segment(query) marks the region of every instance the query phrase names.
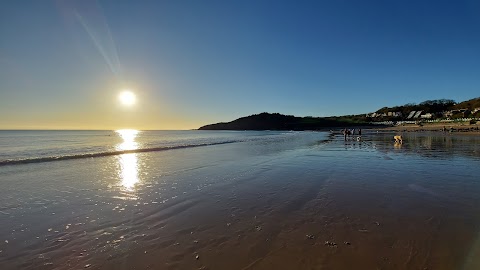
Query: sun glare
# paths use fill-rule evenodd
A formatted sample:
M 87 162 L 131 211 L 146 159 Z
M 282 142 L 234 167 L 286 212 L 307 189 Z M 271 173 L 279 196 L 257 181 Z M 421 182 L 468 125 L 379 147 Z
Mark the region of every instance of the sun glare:
M 119 94 L 119 99 L 122 104 L 127 106 L 131 106 L 131 105 L 135 104 L 136 100 L 136 97 L 134 93 L 128 90 L 125 90 Z
M 137 153 L 126 153 L 118 156 L 119 164 L 120 166 L 119 175 L 121 179 L 121 185 L 128 191 L 134 191 L 135 185 L 140 181 L 139 176 L 139 167 Z M 116 132 L 124 142 L 118 144 L 116 148 L 121 151 L 138 149 L 138 143 L 136 142 L 136 138 L 139 133 L 139 130 L 126 129 L 122 130 L 117 130 Z

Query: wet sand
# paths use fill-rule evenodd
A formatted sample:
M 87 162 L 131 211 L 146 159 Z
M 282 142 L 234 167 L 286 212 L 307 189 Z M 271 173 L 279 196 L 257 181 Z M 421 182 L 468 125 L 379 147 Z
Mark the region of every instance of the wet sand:
M 32 173 L 44 183 L 30 183 L 32 197 L 21 202 L 15 201 L 15 194 L 3 195 L 1 234 L 10 243 L 2 243 L 0 257 L 1 269 L 478 269 L 478 230 L 480 223 L 480 185 L 477 181 L 479 158 L 466 151 L 478 151 L 479 140 L 454 138 L 450 141 L 420 133 L 407 135 L 403 146 L 396 148 L 391 140 L 390 132 L 365 133 L 363 142 L 343 141 L 343 136 L 332 136 L 301 148 L 278 149 L 276 145 L 249 145 L 243 144 L 223 145 L 160 153 L 138 153 L 140 181 L 135 190 L 115 188 L 116 177 L 111 175 L 116 157 L 65 161 L 49 164 L 35 164 L 28 168 L 20 170 L 13 167 L 4 172 L 6 189 L 31 177 Z M 73 165 L 77 174 L 73 179 L 82 183 L 60 185 Z
M 480 135 L 480 124 L 456 123 L 426 123 L 422 125 L 412 124 L 408 124 L 390 127 L 374 129 L 373 130 L 395 131 L 398 132 L 443 132 L 460 134 L 465 135 Z

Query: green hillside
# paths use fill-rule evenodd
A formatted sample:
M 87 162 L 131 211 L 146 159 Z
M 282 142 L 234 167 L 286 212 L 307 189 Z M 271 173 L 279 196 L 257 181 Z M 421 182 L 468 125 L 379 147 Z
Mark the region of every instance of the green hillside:
M 398 121 L 406 119 L 410 112 L 415 111 L 422 111 L 422 113 L 429 113 L 433 115 L 432 119 L 444 117 L 443 113 L 449 111 L 454 111 L 450 118 L 475 117 L 480 117 L 480 111 L 471 114 L 475 108 L 480 108 L 480 98 L 475 98 L 470 100 L 459 103 L 449 99 L 428 100 L 417 104 L 406 104 L 401 106 L 389 107 L 384 107 L 375 112 L 378 114 L 387 114 L 390 112 L 401 112 L 402 116 L 390 116 L 368 117 L 364 114 L 360 115 L 352 115 L 328 117 L 298 117 L 290 115 L 284 115 L 277 113 L 261 113 L 239 118 L 234 121 L 207 125 L 198 128 L 201 130 L 318 130 L 332 128 L 358 126 L 366 126 L 371 125 L 371 122 L 390 121 Z M 457 111 L 461 109 L 461 112 Z
M 459 103 L 454 106 L 453 105 L 453 109 L 466 109 L 473 110 L 476 108 L 480 108 L 480 97 L 478 98 L 476 98 Z
M 284 115 L 277 113 L 261 113 L 240 118 L 230 122 L 212 124 L 200 127 L 199 130 L 317 130 L 335 127 L 355 126 L 364 125 L 368 125 L 368 123 L 360 118 L 357 119 L 352 117 L 330 117 L 326 118 L 314 117 L 297 117 L 290 115 Z
M 452 112 L 449 118 L 456 119 L 454 118 L 475 117 L 480 117 L 480 111 L 476 112 L 472 112 L 477 108 L 480 108 L 480 98 L 476 98 L 458 103 L 453 100 L 447 99 L 429 100 L 422 102 L 418 104 L 406 104 L 401 106 L 389 107 L 384 107 L 376 111 L 377 114 L 385 114 L 389 112 L 400 112 L 402 116 L 400 117 L 375 117 L 375 120 L 404 120 L 408 116 L 410 112 L 415 111 L 422 111 L 423 114 L 429 113 L 433 115 L 433 119 L 445 118 L 444 113 L 451 111 Z

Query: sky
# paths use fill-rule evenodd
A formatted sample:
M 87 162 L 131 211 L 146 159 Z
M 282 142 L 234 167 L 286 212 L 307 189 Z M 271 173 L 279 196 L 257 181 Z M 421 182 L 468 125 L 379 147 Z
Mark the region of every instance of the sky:
M 444 98 L 462 101 L 480 96 L 480 1 L 413 1 L 407 0 L 351 1 L 207 0 L 163 1 L 39 1 L 0 1 L 0 129 L 194 129 L 206 124 L 230 121 L 240 117 L 263 112 L 275 112 L 299 116 L 328 116 L 369 113 L 385 106 L 393 106 Z M 117 97 L 123 89 L 130 89 L 136 96 L 136 103 L 131 106 L 122 105 Z

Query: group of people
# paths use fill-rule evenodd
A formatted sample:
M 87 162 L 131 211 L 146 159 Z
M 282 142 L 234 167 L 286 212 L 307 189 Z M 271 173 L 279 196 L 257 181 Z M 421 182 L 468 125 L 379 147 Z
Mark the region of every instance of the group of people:
M 346 129 L 346 128 L 342 130 L 343 135 L 345 140 L 351 136 L 352 136 L 353 139 L 356 134 L 358 135 L 357 140 L 360 140 L 362 135 L 362 131 L 361 129 L 357 129 L 357 131 L 355 128 L 351 129 Z

